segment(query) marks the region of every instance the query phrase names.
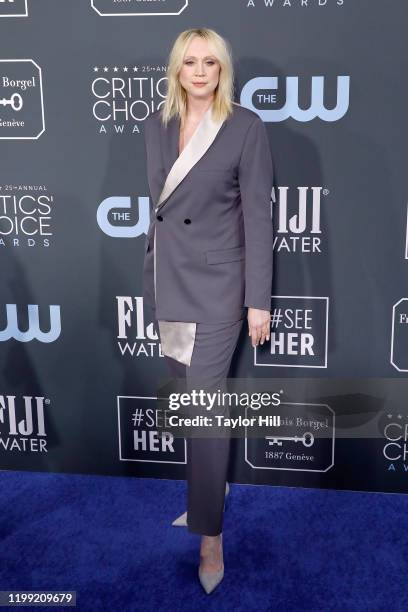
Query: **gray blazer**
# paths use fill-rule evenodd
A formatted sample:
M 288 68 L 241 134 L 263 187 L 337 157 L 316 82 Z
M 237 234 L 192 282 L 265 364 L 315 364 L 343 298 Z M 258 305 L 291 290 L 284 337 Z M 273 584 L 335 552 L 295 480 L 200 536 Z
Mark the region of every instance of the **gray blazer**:
M 162 202 L 164 184 L 179 155 L 179 118 L 172 118 L 165 129 L 157 111 L 146 120 L 144 128 L 148 179 L 152 207 L 150 224 L 145 243 L 145 256 L 143 270 L 143 294 L 145 302 L 154 308 L 156 318 L 171 321 L 189 321 L 215 323 L 236 321 L 245 315 L 244 306 L 270 310 L 273 264 L 273 237 L 270 201 L 273 182 L 273 165 L 266 129 L 260 117 L 253 111 L 234 103 L 232 116 L 223 122 L 212 141 L 197 161 L 193 155 L 184 177 L 173 187 Z

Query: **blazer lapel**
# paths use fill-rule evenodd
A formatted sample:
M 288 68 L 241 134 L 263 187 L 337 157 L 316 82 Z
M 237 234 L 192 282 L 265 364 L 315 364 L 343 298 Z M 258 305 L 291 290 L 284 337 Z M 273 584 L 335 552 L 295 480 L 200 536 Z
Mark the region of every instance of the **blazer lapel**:
M 176 188 L 193 167 L 206 152 L 214 140 L 225 121 L 214 121 L 211 115 L 212 107 L 211 105 L 201 120 L 192 136 L 180 155 L 178 156 L 180 120 L 174 117 L 169 127 L 170 131 L 168 138 L 167 160 L 169 171 L 161 193 L 155 208 L 155 213 L 162 207 Z

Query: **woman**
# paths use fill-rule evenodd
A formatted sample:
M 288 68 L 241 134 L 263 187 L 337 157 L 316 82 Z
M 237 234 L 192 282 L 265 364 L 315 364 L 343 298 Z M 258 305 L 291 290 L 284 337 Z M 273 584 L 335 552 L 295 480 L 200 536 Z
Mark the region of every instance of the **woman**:
M 265 126 L 257 114 L 233 102 L 233 69 L 230 51 L 226 41 L 211 29 L 188 29 L 178 36 L 170 53 L 168 72 L 168 92 L 162 108 L 151 115 L 145 123 L 145 137 L 148 179 L 153 208 L 151 221 L 146 240 L 143 280 L 144 301 L 153 308 L 163 352 L 171 374 L 191 382 L 197 379 L 218 389 L 226 379 L 241 328 L 246 314 L 252 347 L 269 340 L 273 245 L 270 199 L 273 182 L 273 167 Z M 188 531 L 201 534 L 199 580 L 209 594 L 223 578 L 222 524 L 229 451 L 229 437 L 217 439 L 187 438 Z

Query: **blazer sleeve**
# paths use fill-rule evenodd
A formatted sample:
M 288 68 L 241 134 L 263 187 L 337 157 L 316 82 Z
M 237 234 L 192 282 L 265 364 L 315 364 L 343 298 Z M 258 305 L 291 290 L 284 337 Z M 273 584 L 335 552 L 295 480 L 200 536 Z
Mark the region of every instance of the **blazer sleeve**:
M 149 117 L 144 124 L 144 146 L 146 162 L 147 177 L 152 206 L 151 214 L 153 219 L 154 209 L 160 194 L 164 181 L 164 172 L 161 157 L 161 146 L 159 132 L 156 125 L 153 124 L 152 117 Z
M 258 116 L 248 129 L 245 139 L 239 165 L 239 181 L 245 233 L 245 291 L 244 306 L 267 310 L 271 309 L 271 301 L 273 266 L 273 229 L 270 202 L 274 176 L 272 157 L 265 125 Z

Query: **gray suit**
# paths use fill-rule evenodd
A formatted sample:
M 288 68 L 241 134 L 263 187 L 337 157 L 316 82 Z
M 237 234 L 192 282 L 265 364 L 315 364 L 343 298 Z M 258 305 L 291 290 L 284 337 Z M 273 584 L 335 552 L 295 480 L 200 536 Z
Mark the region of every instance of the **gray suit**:
M 143 298 L 154 310 L 154 320 L 158 327 L 163 352 L 172 375 L 186 378 L 188 389 L 223 390 L 245 313 L 244 306 L 270 310 L 272 271 L 272 227 L 270 200 L 273 181 L 272 161 L 264 123 L 254 112 L 235 104 L 233 115 L 222 124 L 213 120 L 210 108 L 205 114 L 196 131 L 179 157 L 179 120 L 172 119 L 165 130 L 156 111 L 145 123 L 145 137 L 149 188 L 153 206 L 151 221 L 147 237 L 143 276 Z M 188 487 L 188 529 L 192 532 L 215 536 L 222 531 L 224 501 L 229 451 L 229 437 L 219 438 L 191 438 L 187 439 L 188 455 L 187 473 Z M 212 411 L 224 415 L 223 408 L 214 406 Z
M 143 275 L 143 293 L 145 302 L 155 308 L 157 320 L 216 323 L 236 321 L 244 316 L 244 306 L 270 310 L 271 297 L 273 242 L 270 199 L 273 182 L 273 170 L 271 154 L 264 124 L 257 114 L 235 103 L 233 115 L 223 123 L 212 144 L 160 207 L 157 215 L 154 211 L 167 175 L 178 156 L 179 120 L 173 118 L 165 129 L 161 123 L 158 110 L 145 121 L 145 137 L 149 188 L 153 206 L 151 221 L 147 236 Z M 153 235 L 156 230 L 156 297 L 154 289 Z

